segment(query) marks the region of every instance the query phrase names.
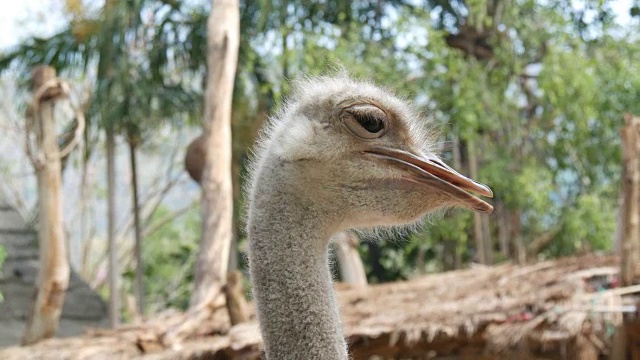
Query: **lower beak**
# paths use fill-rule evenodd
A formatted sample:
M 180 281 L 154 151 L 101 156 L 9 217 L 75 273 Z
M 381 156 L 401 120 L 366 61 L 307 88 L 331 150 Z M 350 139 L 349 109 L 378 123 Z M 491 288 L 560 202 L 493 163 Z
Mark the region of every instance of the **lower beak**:
M 436 188 L 450 195 L 459 201 L 466 207 L 475 211 L 483 213 L 490 213 L 494 210 L 491 205 L 466 191 L 473 192 L 477 194 L 489 197 L 493 197 L 493 193 L 489 187 L 460 174 L 447 165 L 434 155 L 430 155 L 425 157 L 420 157 L 409 152 L 396 149 L 381 147 L 374 147 L 365 152 L 379 159 L 386 161 L 411 173 L 411 180 Z

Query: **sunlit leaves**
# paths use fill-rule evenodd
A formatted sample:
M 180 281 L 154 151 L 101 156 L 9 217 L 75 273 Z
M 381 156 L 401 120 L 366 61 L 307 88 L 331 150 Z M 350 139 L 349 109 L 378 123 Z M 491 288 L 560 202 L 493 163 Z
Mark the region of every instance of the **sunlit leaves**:
M 198 210 L 194 209 L 184 216 L 166 224 L 145 239 L 146 245 L 143 251 L 143 259 L 145 279 L 145 292 L 149 298 L 148 305 L 151 309 L 156 311 L 167 306 L 184 309 L 188 306 L 192 289 L 193 272 L 199 239 L 200 222 Z M 171 216 L 171 211 L 161 206 L 152 216 L 151 222 L 160 221 L 167 216 Z M 133 269 L 130 269 L 131 279 L 133 279 Z
M 560 256 L 567 255 L 578 252 L 586 252 L 610 249 L 616 224 L 617 212 L 614 203 L 606 195 L 599 193 L 592 194 L 582 194 L 576 199 L 575 203 L 565 209 L 562 214 L 563 218 L 562 227 L 557 236 L 544 253 L 551 256 Z
M 525 243 L 551 230 L 561 229 L 545 251 L 547 255 L 567 254 L 589 246 L 596 248 L 606 247 L 610 238 L 620 170 L 619 129 L 623 112 L 640 113 L 640 41 L 632 23 L 628 28 L 617 28 L 611 17 L 611 1 L 590 0 L 581 2 L 522 0 L 514 2 L 479 0 L 453 1 L 301 1 L 257 0 L 241 2 L 241 42 L 233 111 L 234 157 L 243 160 L 260 124 L 278 107 L 289 91 L 288 81 L 299 76 L 331 73 L 341 65 L 354 76 L 373 80 L 416 102 L 441 131 L 445 159 L 452 160 L 452 139 L 459 141 L 461 172 L 468 172 L 467 145 L 473 141 L 478 151 L 478 179 L 493 186 L 497 201 L 520 217 Z M 187 112 L 193 117 L 199 113 L 200 80 L 206 56 L 206 10 L 185 7 L 183 1 L 119 1 L 118 17 L 106 25 L 89 16 L 72 23 L 72 27 L 48 39 L 31 39 L 0 60 L 0 68 L 6 68 L 14 59 L 26 69 L 44 61 L 62 69 L 84 73 L 88 67 L 95 66 L 96 54 L 113 52 L 112 70 L 97 83 L 94 111 L 113 121 L 127 123 L 120 128 L 145 135 L 145 131 Z M 471 231 L 472 217 L 458 213 L 434 222 L 404 249 L 396 244 L 384 244 L 381 261 L 392 275 L 409 276 L 409 268 L 420 252 L 433 262 L 424 268 L 439 269 L 437 262 L 447 241 L 459 241 L 456 250 L 463 259 L 469 259 L 466 243 Z M 480 59 L 461 49 L 449 46 L 447 36 L 460 33 L 463 25 L 490 32 L 486 43 L 492 56 Z M 69 12 L 78 12 L 78 1 L 68 0 Z M 491 217 L 491 232 L 495 239 L 498 219 Z

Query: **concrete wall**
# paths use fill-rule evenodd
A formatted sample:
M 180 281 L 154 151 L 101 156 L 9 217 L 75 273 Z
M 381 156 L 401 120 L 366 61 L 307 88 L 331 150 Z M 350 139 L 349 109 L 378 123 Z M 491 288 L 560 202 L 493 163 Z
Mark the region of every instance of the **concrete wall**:
M 4 246 L 7 252 L 7 257 L 0 272 L 0 291 L 5 299 L 0 305 L 0 347 L 18 344 L 22 336 L 34 293 L 34 287 L 38 270 L 38 259 L 37 240 L 35 230 L 28 228 L 24 221 L 17 211 L 8 205 L 0 197 L 0 245 Z M 65 298 L 65 302 L 57 336 L 62 337 L 80 335 L 86 327 L 106 327 L 108 323 L 107 306 L 103 300 L 72 270 L 70 279 L 69 288 Z

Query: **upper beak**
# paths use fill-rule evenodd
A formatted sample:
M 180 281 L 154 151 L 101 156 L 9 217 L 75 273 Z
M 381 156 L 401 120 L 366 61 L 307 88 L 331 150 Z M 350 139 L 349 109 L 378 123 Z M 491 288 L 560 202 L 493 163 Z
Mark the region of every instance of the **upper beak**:
M 493 193 L 489 187 L 474 180 L 462 175 L 447 165 L 434 155 L 430 155 L 425 157 L 420 157 L 409 152 L 401 150 L 383 147 L 373 147 L 365 152 L 380 159 L 388 161 L 412 173 L 412 180 L 419 182 L 438 189 L 447 193 L 457 199 L 465 206 L 478 212 L 485 213 L 491 213 L 494 208 L 489 204 L 466 191 L 470 191 L 488 197 L 493 197 Z

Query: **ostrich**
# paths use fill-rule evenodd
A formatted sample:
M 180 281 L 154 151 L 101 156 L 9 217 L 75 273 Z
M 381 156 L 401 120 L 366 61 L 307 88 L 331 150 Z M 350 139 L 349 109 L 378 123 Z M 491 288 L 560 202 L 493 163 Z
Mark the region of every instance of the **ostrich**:
M 459 206 L 483 213 L 491 213 L 492 206 L 464 190 L 491 197 L 492 193 L 488 187 L 459 174 L 441 161 L 434 153 L 435 142 L 412 106 L 389 92 L 369 83 L 359 82 L 346 77 L 322 77 L 300 81 L 294 85 L 293 96 L 263 132 L 255 151 L 248 190 L 249 202 L 247 216 L 250 274 L 267 359 L 347 359 L 347 348 L 343 335 L 329 267 L 328 246 L 332 235 L 349 229 L 399 226 L 415 223 L 427 214 L 443 207 Z

